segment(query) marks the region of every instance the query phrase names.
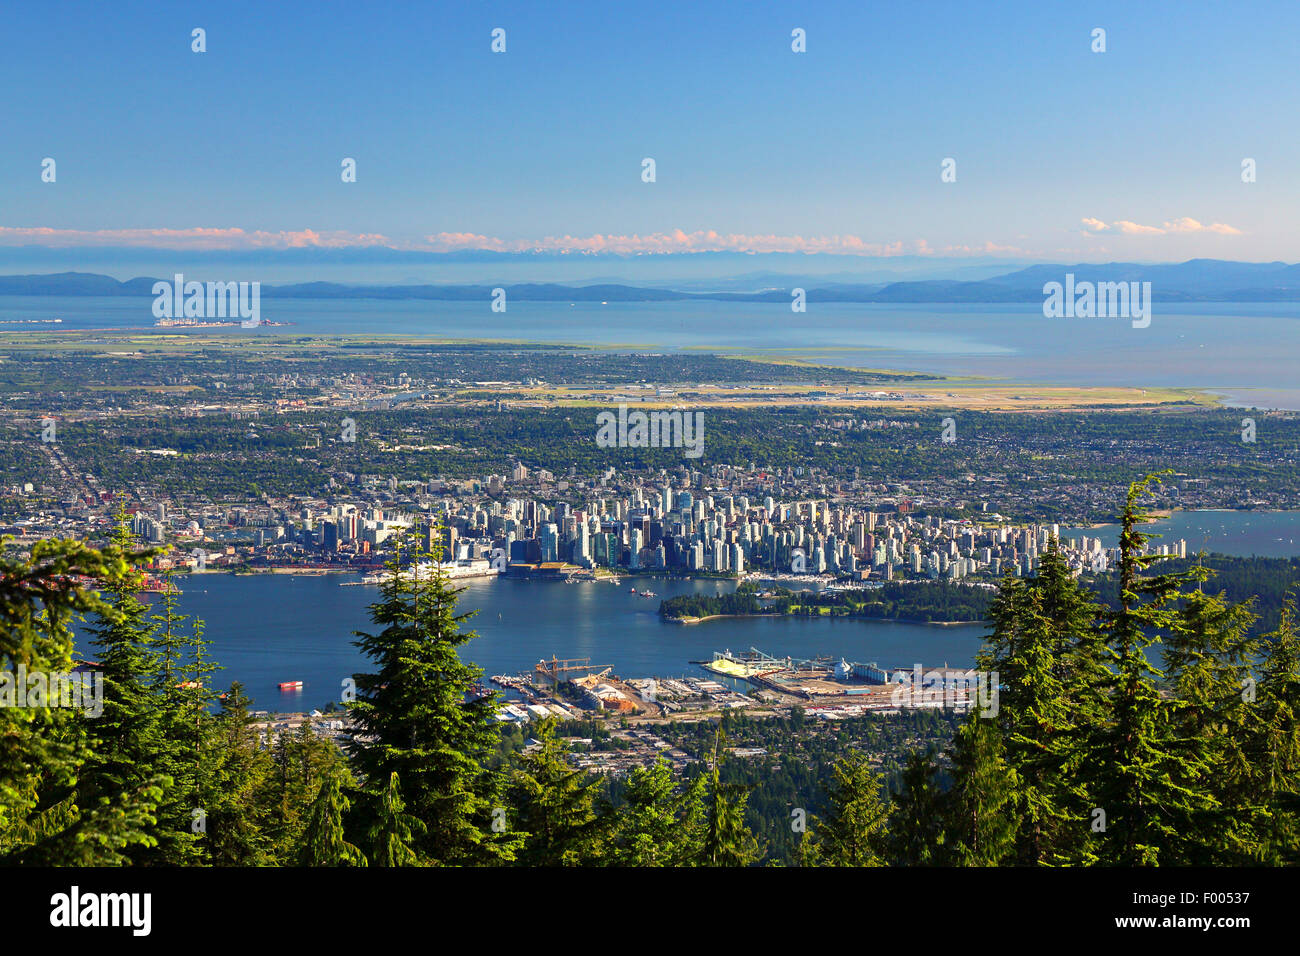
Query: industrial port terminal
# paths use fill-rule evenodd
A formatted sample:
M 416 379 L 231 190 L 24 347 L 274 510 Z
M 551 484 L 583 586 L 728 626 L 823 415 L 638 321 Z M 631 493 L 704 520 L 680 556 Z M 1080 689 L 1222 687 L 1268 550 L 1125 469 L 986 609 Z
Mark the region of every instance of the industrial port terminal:
M 707 719 L 728 710 L 746 708 L 755 712 L 782 713 L 799 706 L 812 717 L 835 719 L 869 713 L 896 713 L 907 708 L 934 707 L 965 711 L 976 697 L 978 679 L 974 671 L 946 666 L 923 668 L 921 664 L 893 667 L 821 657 L 808 659 L 778 658 L 752 647 L 743 653 L 714 652 L 710 660 L 689 662 L 721 680 L 701 676 L 620 678 L 610 665 L 593 664 L 589 658 L 539 660 L 530 673 L 491 676 L 491 683 L 508 692 L 499 719 L 521 722 L 552 717 L 566 720 L 617 717 L 631 724 L 688 719 Z

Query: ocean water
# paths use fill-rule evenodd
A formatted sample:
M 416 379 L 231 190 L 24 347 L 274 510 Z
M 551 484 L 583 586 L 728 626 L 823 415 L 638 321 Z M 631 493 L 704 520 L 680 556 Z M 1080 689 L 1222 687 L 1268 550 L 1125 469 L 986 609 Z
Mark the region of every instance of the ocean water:
M 654 351 L 706 350 L 796 358 L 857 367 L 901 369 L 953 376 L 974 376 L 1027 384 L 1162 386 L 1214 389 L 1235 405 L 1300 408 L 1294 358 L 1300 354 L 1300 303 L 1182 304 L 1163 308 L 1157 302 L 1149 328 L 1135 329 L 1122 319 L 1046 319 L 1037 305 L 893 305 L 809 302 L 807 312 L 795 315 L 785 304 L 702 302 L 656 303 L 567 303 L 509 302 L 507 313 L 491 313 L 488 302 L 266 299 L 262 303 L 265 320 L 293 322 L 295 326 L 203 331 L 246 336 L 295 334 L 400 334 L 606 346 L 631 346 Z M 0 297 L 0 330 L 153 328 L 152 298 L 4 297 Z M 62 317 L 61 325 L 17 325 L 13 320 Z

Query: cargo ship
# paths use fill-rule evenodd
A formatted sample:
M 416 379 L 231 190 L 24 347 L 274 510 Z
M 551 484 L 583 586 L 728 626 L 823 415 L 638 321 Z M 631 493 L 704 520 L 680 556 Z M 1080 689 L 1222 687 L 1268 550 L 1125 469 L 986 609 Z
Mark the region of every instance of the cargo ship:
M 304 685 L 302 681 L 292 681 L 280 682 L 277 687 L 282 691 L 302 689 Z

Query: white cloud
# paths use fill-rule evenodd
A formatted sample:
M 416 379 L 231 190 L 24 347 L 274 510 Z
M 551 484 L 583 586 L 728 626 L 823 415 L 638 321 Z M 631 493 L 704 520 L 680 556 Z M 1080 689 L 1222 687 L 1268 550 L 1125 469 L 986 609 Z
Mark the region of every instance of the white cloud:
M 1081 220 L 1085 227 L 1085 235 L 1103 232 L 1115 232 L 1132 236 L 1154 236 L 1174 234 L 1190 234 L 1207 232 L 1235 236 L 1243 234 L 1241 230 L 1223 223 L 1204 224 L 1190 217 L 1182 217 L 1166 222 L 1161 226 L 1149 226 L 1126 220 L 1117 220 L 1109 224 L 1094 218 L 1086 217 Z
M 720 233 L 714 230 L 686 232 L 679 229 L 668 232 L 641 234 L 599 234 L 582 237 L 568 235 L 529 239 L 508 240 L 471 233 L 441 233 L 425 236 L 425 242 L 432 251 L 452 251 L 468 249 L 486 249 L 505 252 L 652 254 L 706 252 L 764 253 L 769 252 L 846 254 L 870 257 L 891 257 L 909 254 L 926 255 L 933 253 L 925 239 L 872 244 L 853 234 L 812 237 L 792 235 Z
M 0 227 L 0 245 L 33 244 L 54 247 L 99 246 L 189 249 L 197 250 L 317 248 L 339 248 L 393 245 L 388 238 L 380 234 L 358 234 L 339 232 L 317 232 L 310 229 L 294 231 L 248 231 L 238 228 L 197 227 L 181 229 L 156 228 L 89 230 L 57 229 L 45 227 Z
M 990 242 L 972 245 L 948 245 L 937 250 L 924 238 L 873 243 L 851 233 L 821 236 L 727 233 L 710 230 L 657 232 L 644 234 L 552 235 L 537 239 L 509 239 L 471 232 L 440 232 L 416 241 L 398 240 L 379 234 L 311 230 L 270 231 L 215 227 L 111 229 L 89 230 L 0 226 L 0 246 L 36 245 L 54 248 L 103 247 L 161 248 L 198 251 L 315 248 L 343 249 L 372 247 L 435 252 L 479 250 L 509 253 L 544 252 L 556 254 L 613 254 L 636 255 L 710 252 L 835 254 L 888 259 L 899 256 L 1024 254 L 1023 250 Z
M 1189 217 L 1184 217 L 1164 224 L 1165 229 L 1174 233 L 1187 233 L 1210 232 L 1226 235 L 1242 235 L 1241 231 L 1229 225 L 1217 223 L 1207 225 Z

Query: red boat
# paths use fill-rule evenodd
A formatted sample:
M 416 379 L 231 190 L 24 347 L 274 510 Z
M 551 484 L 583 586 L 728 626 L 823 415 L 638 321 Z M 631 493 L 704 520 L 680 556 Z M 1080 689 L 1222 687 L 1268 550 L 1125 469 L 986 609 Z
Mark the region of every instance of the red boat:
M 279 689 L 283 691 L 299 689 L 303 688 L 303 681 L 286 681 L 278 684 Z

